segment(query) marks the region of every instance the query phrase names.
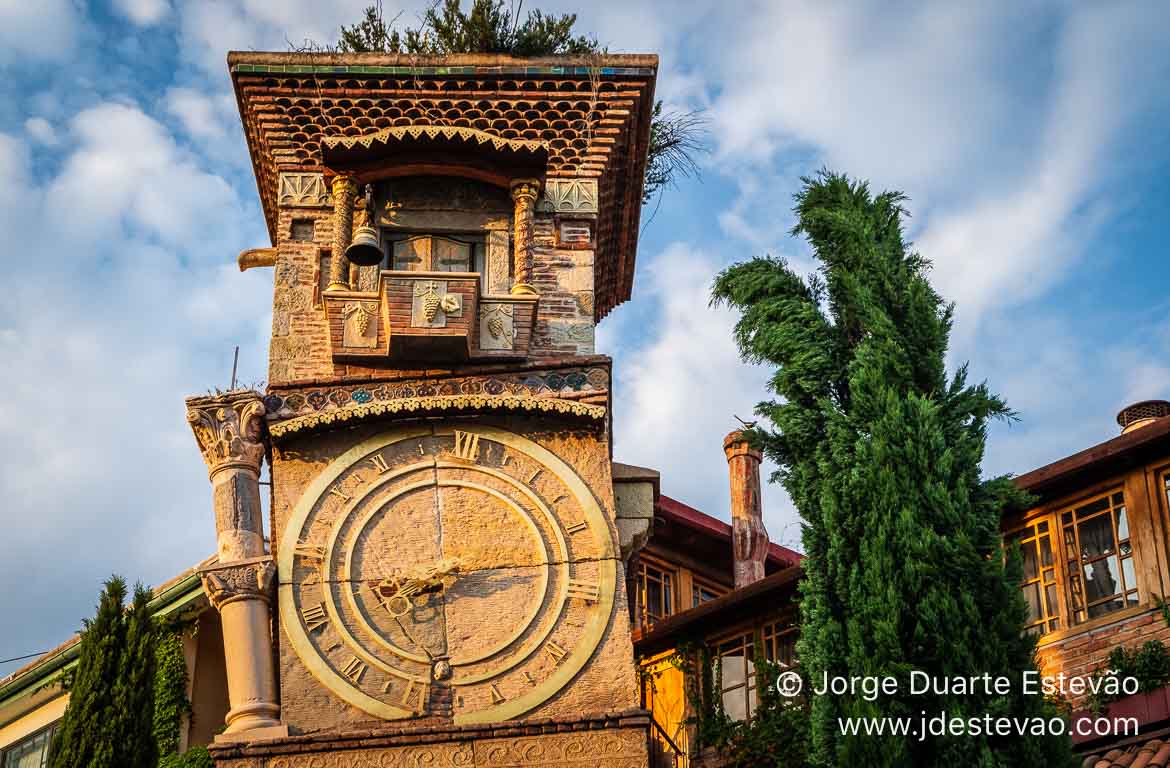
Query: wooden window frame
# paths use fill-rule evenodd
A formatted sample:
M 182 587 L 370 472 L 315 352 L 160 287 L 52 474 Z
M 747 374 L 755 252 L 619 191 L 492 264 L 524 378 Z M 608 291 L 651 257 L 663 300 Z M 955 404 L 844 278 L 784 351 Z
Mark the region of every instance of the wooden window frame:
M 655 621 L 659 621 L 678 612 L 678 596 L 680 580 L 679 569 L 663 561 L 652 558 L 640 557 L 636 566 L 635 579 L 636 620 L 639 627 L 650 627 Z M 669 584 L 669 589 L 664 591 L 664 599 L 665 611 L 662 615 L 651 618 L 646 603 L 646 587 L 647 567 L 667 577 Z
M 19 747 L 43 736 L 47 736 L 41 761 L 41 768 L 45 768 L 48 764 L 49 752 L 52 744 L 53 734 L 60 724 L 60 719 L 24 736 L 5 746 L 0 748 L 0 768 L 9 768 L 9 759 L 13 751 Z
M 716 666 L 714 683 L 716 687 L 715 693 L 719 698 L 719 703 L 724 713 L 733 719 L 738 719 L 729 713 L 726 704 L 728 693 L 735 694 L 741 690 L 744 698 L 745 716 L 744 721 L 750 720 L 758 707 L 757 676 L 755 665 L 757 650 L 757 626 L 752 626 L 745 629 L 740 629 L 708 642 L 708 647 L 714 651 L 712 661 Z M 744 664 L 744 680 L 731 685 L 725 684 L 723 658 L 733 655 L 734 649 L 728 647 L 733 643 L 738 643 L 738 649 L 743 650 Z M 730 652 L 724 653 L 725 646 Z
M 1028 586 L 1036 585 L 1041 606 L 1041 616 L 1026 627 L 1025 632 L 1033 633 L 1038 637 L 1057 631 L 1069 624 L 1062 609 L 1068 604 L 1061 564 L 1059 530 L 1054 513 L 1046 513 L 1024 521 L 1021 525 L 1004 534 L 1005 545 L 1013 540 L 1019 544 L 1022 556 L 1025 546 L 1032 546 L 1035 550 L 1037 572 L 1034 578 L 1025 577 L 1020 586 L 1021 591 Z M 1043 562 L 1040 542 L 1045 536 L 1048 540 L 1051 563 L 1046 566 Z M 1048 593 L 1050 587 L 1056 592 L 1050 601 Z
M 1142 603 L 1142 590 L 1138 576 L 1139 568 L 1137 548 L 1134 543 L 1134 530 L 1131 507 L 1125 494 L 1124 484 L 1115 484 L 1106 489 L 1061 506 L 1054 514 L 1060 534 L 1058 556 L 1065 569 L 1065 594 L 1069 627 L 1078 627 L 1129 610 L 1139 608 Z M 1107 516 L 1110 520 L 1113 539 L 1111 554 L 1099 556 L 1086 563 L 1081 555 L 1075 560 L 1076 574 L 1072 569 L 1074 561 L 1069 555 L 1068 533 L 1073 532 L 1072 544 L 1076 552 L 1083 552 L 1081 541 L 1081 527 L 1085 522 Z M 1116 558 L 1121 590 L 1107 597 L 1097 599 L 1090 605 L 1086 598 L 1083 569 L 1086 564 L 1106 561 Z M 1094 616 L 1090 615 L 1089 609 L 1119 598 L 1122 603 L 1120 607 Z M 1107 508 L 1088 514 L 1081 520 L 1076 512 L 1102 500 L 1106 500 Z M 1127 536 L 1123 539 L 1119 536 L 1118 509 L 1124 512 Z M 1128 559 L 1131 563 L 1133 583 L 1129 585 L 1123 561 Z M 1122 556 L 1124 544 L 1129 546 L 1129 555 Z M 1127 602 L 1131 595 L 1135 602 L 1131 605 Z
M 763 656 L 767 661 L 780 664 L 785 668 L 794 667 L 798 664 L 795 646 L 795 640 L 799 635 L 799 627 L 789 620 L 778 619 L 764 624 L 760 628 Z M 779 658 L 780 654 L 781 643 L 791 637 L 793 639 L 791 657 L 789 662 Z
M 705 600 L 696 602 L 696 596 L 701 591 L 705 591 L 715 596 L 709 599 L 716 599 L 729 593 L 730 590 L 710 580 L 697 576 L 692 573 L 691 578 L 690 599 L 688 602 L 688 608 L 693 608 L 710 600 Z

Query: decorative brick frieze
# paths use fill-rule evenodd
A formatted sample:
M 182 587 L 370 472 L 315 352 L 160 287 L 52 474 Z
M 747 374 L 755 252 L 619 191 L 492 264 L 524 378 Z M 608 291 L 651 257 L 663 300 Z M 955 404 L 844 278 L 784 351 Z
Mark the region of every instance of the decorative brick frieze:
M 379 416 L 407 413 L 443 412 L 473 409 L 543 412 L 597 419 L 605 417 L 609 388 L 609 371 L 602 367 L 583 367 L 507 374 L 455 377 L 432 380 L 412 380 L 296 390 L 287 392 L 269 392 L 264 399 L 271 434 L 277 438 L 316 427 Z

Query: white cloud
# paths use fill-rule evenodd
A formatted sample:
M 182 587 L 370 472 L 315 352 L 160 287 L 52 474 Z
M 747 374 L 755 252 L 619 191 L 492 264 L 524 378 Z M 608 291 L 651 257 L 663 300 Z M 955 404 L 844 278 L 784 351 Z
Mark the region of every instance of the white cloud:
M 212 550 L 214 533 L 206 473 L 184 418 L 182 397 L 228 381 L 232 345 L 241 344 L 241 367 L 247 380 L 263 379 L 265 338 L 256 319 L 265 315 L 271 293 L 270 273 L 231 274 L 232 257 L 241 245 L 264 237 L 259 213 L 244 210 L 229 184 L 180 147 L 164 128 L 132 103 L 103 103 L 79 113 L 68 124 L 69 148 L 52 177 L 41 183 L 31 174 L 27 146 L 0 133 L 0 216 L 9 289 L 0 308 L 0 358 L 14 375 L 0 378 L 0 484 L 6 496 L 1 508 L 0 572 L 26 574 L 26 588 L 0 597 L 0 611 L 27 616 L 32 605 L 46 606 L 42 618 L 11 634 L 7 642 L 23 651 L 49 647 L 89 611 L 100 580 L 116 569 L 129 578 L 157 584 Z
M 48 190 L 49 204 L 71 211 L 65 233 L 72 233 L 85 240 L 137 230 L 171 245 L 213 244 L 221 242 L 228 251 L 232 224 L 239 226 L 242 213 L 235 192 L 223 178 L 199 168 L 195 159 L 179 147 L 163 126 L 135 106 L 121 103 L 104 103 L 78 114 L 70 126 L 78 146 Z
M 343 0 L 339 2 L 321 3 L 314 0 L 288 0 L 279 4 L 264 0 L 188 0 L 179 7 L 180 21 L 180 41 L 183 57 L 220 81 L 226 76 L 226 52 L 232 50 L 288 51 L 290 45 L 299 46 L 310 40 L 321 45 L 336 41 L 340 25 L 358 22 L 370 0 Z M 400 12 L 394 3 L 387 2 L 383 5 L 386 18 L 392 18 Z
M 662 491 L 719 518 L 729 519 L 729 479 L 721 440 L 739 426 L 734 415 L 751 421 L 756 403 L 765 398 L 766 370 L 742 364 L 731 339 L 735 318 L 729 310 L 708 308 L 711 281 L 721 265 L 684 244 L 674 243 L 654 257 L 640 277 L 641 298 L 658 303 L 655 333 L 645 347 L 616 349 L 615 458 L 619 461 L 656 468 L 662 473 Z M 775 540 L 786 529 L 792 544 L 790 524 L 796 517 L 782 489 L 769 485 L 764 492 L 765 521 Z M 614 328 L 602 327 L 601 346 L 612 345 Z
M 52 146 L 57 144 L 58 140 L 55 129 L 49 121 L 42 117 L 30 117 L 25 122 L 25 131 L 35 140 L 42 145 Z
M 170 11 L 170 6 L 167 0 L 115 0 L 114 5 L 122 14 L 139 26 L 151 26 L 157 24 L 167 17 Z
M 40 60 L 68 60 L 75 54 L 73 47 L 81 23 L 77 9 L 70 0 L 40 0 L 34 3 L 17 0 L 3 0 L 0 4 L 0 63 L 11 63 L 21 58 Z
M 208 140 L 223 139 L 227 134 L 228 121 L 235 119 L 234 110 L 235 104 L 229 92 L 223 92 L 212 95 L 189 87 L 173 87 L 167 90 L 165 98 L 165 106 L 168 112 L 179 120 L 187 133 L 194 138 Z

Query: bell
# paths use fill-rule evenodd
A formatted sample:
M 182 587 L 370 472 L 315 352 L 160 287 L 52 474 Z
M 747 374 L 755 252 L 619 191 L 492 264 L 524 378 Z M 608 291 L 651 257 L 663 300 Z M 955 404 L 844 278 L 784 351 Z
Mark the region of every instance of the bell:
M 354 234 L 351 244 L 346 248 L 345 255 L 349 262 L 359 266 L 370 266 L 380 264 L 384 257 L 384 253 L 380 245 L 378 231 L 372 227 L 364 226 L 358 228 Z

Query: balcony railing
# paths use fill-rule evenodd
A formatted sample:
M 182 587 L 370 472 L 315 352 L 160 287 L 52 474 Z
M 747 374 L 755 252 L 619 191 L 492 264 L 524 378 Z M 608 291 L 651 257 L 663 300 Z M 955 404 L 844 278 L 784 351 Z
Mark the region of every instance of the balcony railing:
M 456 362 L 527 357 L 539 298 L 533 295 L 482 296 L 479 273 L 400 271 L 383 270 L 377 292 L 340 291 L 324 293 L 324 302 L 329 326 L 332 355 L 335 360 L 374 363 L 378 361 L 415 361 Z

